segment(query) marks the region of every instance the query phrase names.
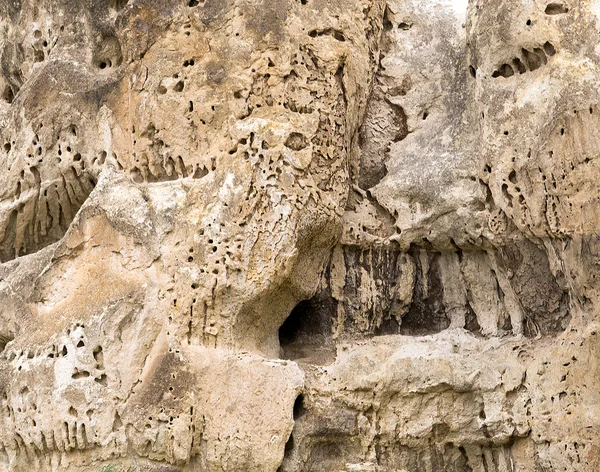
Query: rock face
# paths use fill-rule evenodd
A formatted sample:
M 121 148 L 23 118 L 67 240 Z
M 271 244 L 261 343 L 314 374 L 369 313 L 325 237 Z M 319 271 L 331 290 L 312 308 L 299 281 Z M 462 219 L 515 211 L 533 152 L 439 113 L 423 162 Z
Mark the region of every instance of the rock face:
M 596 0 L 425 0 L 0 0 L 0 471 L 379 472 L 590 472 L 600 469 L 600 167 L 600 91 L 600 6 Z

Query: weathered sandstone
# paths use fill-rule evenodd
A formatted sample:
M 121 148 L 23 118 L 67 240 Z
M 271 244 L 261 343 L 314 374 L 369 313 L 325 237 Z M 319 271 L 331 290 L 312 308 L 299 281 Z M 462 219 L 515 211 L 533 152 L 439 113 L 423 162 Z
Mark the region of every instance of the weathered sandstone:
M 0 0 L 0 471 L 379 472 L 591 472 L 600 469 L 600 134 L 600 4 L 593 0 L 233 0 Z

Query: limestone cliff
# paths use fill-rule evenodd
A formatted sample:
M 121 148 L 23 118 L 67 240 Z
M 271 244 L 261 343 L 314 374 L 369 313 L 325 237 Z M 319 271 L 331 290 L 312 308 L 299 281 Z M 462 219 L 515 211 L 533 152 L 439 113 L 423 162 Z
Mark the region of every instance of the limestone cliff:
M 345 472 L 592 472 L 600 469 L 600 184 L 600 89 L 600 4 L 595 0 L 40 0 L 0 0 L 0 471 Z

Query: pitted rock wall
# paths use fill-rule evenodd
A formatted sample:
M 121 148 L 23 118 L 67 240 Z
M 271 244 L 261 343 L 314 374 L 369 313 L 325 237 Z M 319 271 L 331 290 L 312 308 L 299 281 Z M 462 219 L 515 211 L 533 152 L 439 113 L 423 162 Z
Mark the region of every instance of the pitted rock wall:
M 596 195 L 599 11 L 595 1 L 307 0 L 123 0 L 34 2 L 5 0 L 0 9 L 0 471 L 98 471 L 465 472 L 594 471 L 600 467 L 600 391 Z

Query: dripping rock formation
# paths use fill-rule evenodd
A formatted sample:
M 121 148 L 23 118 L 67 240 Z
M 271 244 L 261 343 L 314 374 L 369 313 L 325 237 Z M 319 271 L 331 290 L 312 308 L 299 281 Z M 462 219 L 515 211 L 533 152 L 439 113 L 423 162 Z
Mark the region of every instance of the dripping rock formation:
M 600 1 L 585 0 L 0 0 L 0 472 L 595 472 L 600 468 Z

